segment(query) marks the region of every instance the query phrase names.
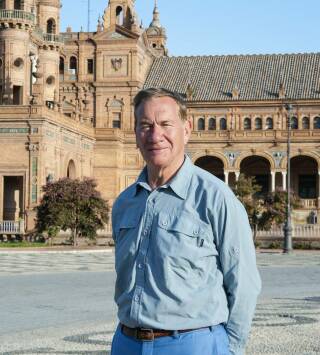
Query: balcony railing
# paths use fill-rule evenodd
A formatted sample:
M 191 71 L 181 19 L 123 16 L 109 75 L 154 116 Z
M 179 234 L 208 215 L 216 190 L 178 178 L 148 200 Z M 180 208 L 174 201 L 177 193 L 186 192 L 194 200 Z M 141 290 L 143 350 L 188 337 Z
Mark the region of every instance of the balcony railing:
M 64 43 L 64 40 L 62 36 L 61 35 L 57 35 L 48 33 L 43 33 L 43 37 L 44 41 L 49 42 L 53 42 Z
M 24 232 L 24 220 L 21 220 L 17 222 L 15 221 L 0 221 L 0 234 L 23 234 Z
M 317 208 L 317 199 L 301 199 L 303 209 L 304 208 Z
M 54 43 L 58 44 L 58 43 L 62 44 L 64 43 L 64 39 L 63 36 L 54 34 L 48 33 L 43 32 L 39 27 L 36 27 L 32 33 L 35 36 L 42 41 L 48 42 L 50 43 Z
M 24 10 L 0 10 L 0 20 L 20 20 L 34 23 L 35 21 L 35 15 L 31 13 L 23 11 Z

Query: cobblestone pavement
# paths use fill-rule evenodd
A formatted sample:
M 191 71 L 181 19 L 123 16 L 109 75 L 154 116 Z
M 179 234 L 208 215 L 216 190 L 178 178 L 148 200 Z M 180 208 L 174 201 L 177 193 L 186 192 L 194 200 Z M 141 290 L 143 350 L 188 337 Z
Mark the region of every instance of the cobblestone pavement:
M 293 255 L 283 255 L 279 253 L 262 253 L 257 257 L 263 280 L 266 279 L 266 289 L 259 301 L 246 353 L 248 355 L 285 355 L 315 355 L 320 353 L 320 252 L 298 252 Z M 116 324 L 114 319 L 106 321 L 76 322 L 59 326 L 36 329 L 0 335 L 0 355 L 41 354 L 109 355 L 112 335 Z M 6 276 L 89 271 L 102 272 L 113 270 L 113 253 L 45 254 L 30 253 L 26 254 L 4 254 L 0 252 L 0 284 L 2 275 Z M 305 289 L 296 290 L 296 285 L 292 285 L 292 298 L 289 290 L 284 296 L 277 294 L 277 290 L 271 290 L 274 278 L 274 284 L 278 285 L 277 275 L 283 274 L 290 285 L 290 277 L 294 281 L 299 269 L 305 277 L 304 284 L 309 286 Z M 316 274 L 319 278 L 315 279 Z

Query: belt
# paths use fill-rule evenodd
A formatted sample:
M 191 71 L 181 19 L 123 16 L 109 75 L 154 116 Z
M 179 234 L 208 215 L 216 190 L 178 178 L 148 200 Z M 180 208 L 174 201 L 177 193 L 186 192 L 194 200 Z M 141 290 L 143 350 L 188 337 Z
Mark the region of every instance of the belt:
M 166 336 L 170 336 L 174 335 L 175 332 L 182 333 L 188 332 L 201 329 L 205 329 L 209 327 L 204 327 L 192 329 L 186 329 L 174 331 L 170 330 L 153 329 L 143 328 L 132 328 L 128 327 L 125 325 L 121 324 L 121 329 L 123 334 L 130 337 L 134 338 L 138 340 L 147 341 L 151 341 L 157 338 Z

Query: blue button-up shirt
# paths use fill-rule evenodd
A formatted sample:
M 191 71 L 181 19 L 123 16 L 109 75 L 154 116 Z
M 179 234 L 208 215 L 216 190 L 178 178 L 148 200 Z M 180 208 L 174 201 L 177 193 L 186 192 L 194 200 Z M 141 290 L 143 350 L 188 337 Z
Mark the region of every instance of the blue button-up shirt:
M 119 195 L 113 206 L 112 215 L 113 235 L 115 242 L 115 265 L 117 276 L 115 291 L 115 300 L 118 306 L 118 317 L 120 322 L 130 327 L 139 327 L 172 330 L 197 328 L 224 323 L 229 337 L 231 354 L 242 354 L 249 331 L 257 299 L 261 286 L 260 278 L 257 270 L 252 235 L 245 209 L 226 184 L 211 174 L 193 165 L 187 156 L 182 166 L 175 176 L 166 184 L 152 191 L 147 181 L 147 169 L 143 170 L 136 182 Z

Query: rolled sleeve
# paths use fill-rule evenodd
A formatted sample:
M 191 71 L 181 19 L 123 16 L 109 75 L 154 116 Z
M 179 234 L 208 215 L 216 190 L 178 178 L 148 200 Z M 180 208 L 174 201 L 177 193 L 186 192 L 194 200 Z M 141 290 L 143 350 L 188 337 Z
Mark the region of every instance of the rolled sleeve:
M 228 302 L 229 316 L 226 327 L 229 338 L 231 355 L 240 355 L 244 354 L 244 349 L 249 333 L 256 305 L 258 295 L 261 289 L 261 281 L 256 264 L 256 258 L 251 229 L 248 220 L 247 214 L 241 203 L 235 197 L 224 201 L 218 222 L 219 250 L 220 261 L 222 270 L 224 287 L 227 297 Z

